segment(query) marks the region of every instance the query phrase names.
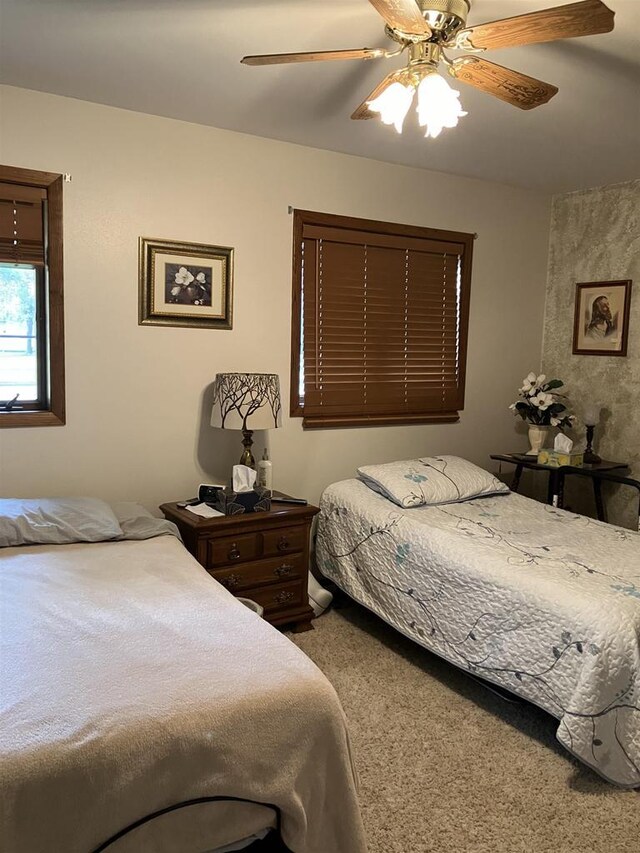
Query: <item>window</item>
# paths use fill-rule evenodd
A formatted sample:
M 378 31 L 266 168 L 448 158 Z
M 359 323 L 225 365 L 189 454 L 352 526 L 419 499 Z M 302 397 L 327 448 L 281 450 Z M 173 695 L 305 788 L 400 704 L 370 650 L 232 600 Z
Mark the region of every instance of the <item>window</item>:
M 0 166 L 0 427 L 43 426 L 65 424 L 62 237 L 62 175 Z
M 302 416 L 305 428 L 448 422 L 456 421 L 464 404 L 464 383 L 473 235 L 294 210 L 294 246 L 291 416 Z

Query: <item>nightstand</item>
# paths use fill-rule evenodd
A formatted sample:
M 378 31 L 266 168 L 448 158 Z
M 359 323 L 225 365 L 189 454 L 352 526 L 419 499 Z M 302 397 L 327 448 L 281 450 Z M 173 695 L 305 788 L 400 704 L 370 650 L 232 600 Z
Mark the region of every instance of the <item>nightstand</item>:
M 308 601 L 309 544 L 312 519 L 320 510 L 314 506 L 272 504 L 273 509 L 269 511 L 203 519 L 171 502 L 159 507 L 165 517 L 177 525 L 187 548 L 209 574 L 235 595 L 251 599 L 263 606 L 265 620 L 276 626 L 293 623 L 296 632 L 312 629 L 313 612 Z

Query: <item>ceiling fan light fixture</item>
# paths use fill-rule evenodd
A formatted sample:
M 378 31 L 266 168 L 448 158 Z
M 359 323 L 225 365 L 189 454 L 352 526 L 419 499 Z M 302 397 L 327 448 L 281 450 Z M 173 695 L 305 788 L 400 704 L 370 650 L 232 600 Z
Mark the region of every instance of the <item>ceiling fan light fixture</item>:
M 415 89 L 410 85 L 405 85 L 397 81 L 388 86 L 377 98 L 367 103 L 370 111 L 379 113 L 382 122 L 387 125 L 394 125 L 398 133 L 401 133 L 404 120 L 409 110 L 414 97 Z
M 425 137 L 437 138 L 444 128 L 452 128 L 457 126 L 459 118 L 466 116 L 467 112 L 463 111 L 459 100 L 460 92 L 452 88 L 437 72 L 434 71 L 425 75 L 417 87 L 418 101 L 417 111 L 420 125 L 426 128 Z

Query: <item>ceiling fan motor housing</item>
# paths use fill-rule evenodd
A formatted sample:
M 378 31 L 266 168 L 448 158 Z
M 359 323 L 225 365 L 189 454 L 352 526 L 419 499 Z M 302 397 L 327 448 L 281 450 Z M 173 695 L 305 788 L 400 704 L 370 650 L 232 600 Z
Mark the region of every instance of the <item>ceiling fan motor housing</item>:
M 465 24 L 470 8 L 470 0 L 419 0 L 419 4 L 423 17 L 433 32 L 454 31 Z

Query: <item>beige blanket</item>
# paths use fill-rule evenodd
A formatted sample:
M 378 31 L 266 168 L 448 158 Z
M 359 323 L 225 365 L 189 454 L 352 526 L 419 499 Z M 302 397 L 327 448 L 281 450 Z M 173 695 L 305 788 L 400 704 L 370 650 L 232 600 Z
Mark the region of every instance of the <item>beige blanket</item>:
M 0 845 L 5 853 L 87 853 L 125 826 L 154 811 L 193 798 L 224 795 L 273 804 L 281 808 L 283 838 L 294 853 L 361 853 L 365 847 L 345 718 L 333 688 L 310 660 L 282 635 L 236 601 L 199 566 L 176 539 L 164 536 L 146 541 L 11 548 L 0 550 L 1 634 L 0 764 L 4 817 Z M 244 836 L 268 824 L 273 813 L 260 807 L 195 806 L 152 822 L 112 847 L 109 852 L 200 853 Z

